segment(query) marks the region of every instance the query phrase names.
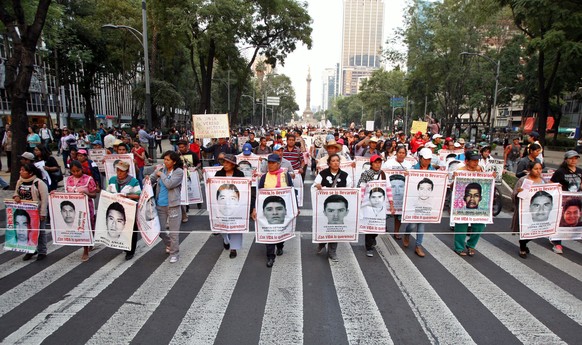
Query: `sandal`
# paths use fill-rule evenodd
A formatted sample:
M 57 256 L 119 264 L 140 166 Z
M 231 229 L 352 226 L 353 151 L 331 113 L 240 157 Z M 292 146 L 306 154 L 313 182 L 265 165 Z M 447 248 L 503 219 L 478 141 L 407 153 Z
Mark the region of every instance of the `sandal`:
M 84 262 L 88 261 L 89 257 L 88 253 L 83 253 L 82 258 L 81 257 L 82 262 Z
M 521 251 L 520 249 L 519 254 L 520 257 L 525 259 L 526 257 L 527 259 L 527 251 Z
M 467 256 L 467 252 L 463 251 L 455 251 L 456 254 L 460 256 Z
M 468 248 L 468 255 L 470 256 L 474 256 L 476 252 L 474 248 Z

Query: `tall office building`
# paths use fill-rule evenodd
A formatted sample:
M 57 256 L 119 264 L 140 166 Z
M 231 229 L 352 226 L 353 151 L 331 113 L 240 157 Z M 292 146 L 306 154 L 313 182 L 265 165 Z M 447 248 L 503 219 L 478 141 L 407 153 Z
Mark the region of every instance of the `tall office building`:
M 341 94 L 345 96 L 356 94 L 363 80 L 369 77 L 374 70 L 380 68 L 380 61 L 382 50 L 384 7 L 384 0 L 344 0 L 343 13 L 342 45 L 341 68 Z
M 339 62 L 335 68 L 328 68 L 324 69 L 322 81 L 323 82 L 322 93 L 322 110 L 326 110 L 330 108 L 334 99 L 339 95 Z

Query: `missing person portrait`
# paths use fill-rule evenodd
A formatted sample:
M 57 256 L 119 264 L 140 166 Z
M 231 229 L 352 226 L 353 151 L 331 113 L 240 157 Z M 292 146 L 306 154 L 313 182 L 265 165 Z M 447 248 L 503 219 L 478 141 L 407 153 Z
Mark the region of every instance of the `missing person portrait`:
M 145 217 L 145 220 L 149 222 L 149 221 L 154 220 L 157 216 L 157 212 L 155 202 L 155 197 L 153 196 L 147 200 L 144 205 L 145 209 L 144 213 Z
M 550 213 L 553 207 L 553 197 L 548 192 L 544 191 L 537 191 L 532 197 L 530 203 L 529 210 L 532 218 L 532 222 L 543 222 L 548 221 Z
M 286 216 L 286 205 L 285 201 L 282 197 L 278 196 L 268 196 L 263 203 L 263 214 L 267 220 L 268 224 L 283 224 Z
M 244 173 L 245 177 L 252 177 L 253 175 L 253 167 L 250 162 L 246 161 L 242 161 L 238 163 L 239 170 L 240 170 Z
M 560 227 L 577 227 L 582 226 L 582 222 L 580 220 L 582 213 L 582 200 L 575 198 L 570 198 L 564 203 L 563 208 L 563 213 L 562 218 L 560 222 Z
M 465 205 L 467 209 L 477 209 L 482 198 L 482 189 L 481 185 L 475 182 L 467 184 L 465 188 L 464 197 Z
M 126 222 L 125 208 L 119 202 L 115 202 L 110 204 L 106 212 L 106 221 L 107 233 L 110 239 L 119 239 L 124 229 Z
M 324 202 L 324 214 L 327 218 L 329 224 L 344 224 L 344 218 L 349 212 L 347 199 L 341 195 L 330 195 Z
M 398 200 L 403 198 L 404 191 L 405 187 L 405 177 L 402 175 L 391 175 L 389 178 L 392 190 L 393 196 L 394 198 Z
M 419 200 L 425 202 L 431 197 L 433 189 L 434 189 L 434 184 L 431 180 L 427 178 L 423 178 L 423 179 L 419 181 L 417 185 L 418 197 Z
M 239 203 L 240 193 L 237 187 L 233 184 L 222 184 L 217 190 L 216 198 L 217 202 L 217 207 L 219 216 L 226 217 L 232 217 L 237 210 L 237 206 Z
M 64 222 L 65 224 L 65 228 L 68 229 L 73 229 L 74 227 L 75 211 L 75 205 L 70 201 L 68 200 L 64 200 L 66 201 L 61 202 L 60 207 L 61 214 Z
M 362 164 L 362 171 L 366 171 L 370 169 L 371 167 L 371 163 L 367 162 L 366 162 Z
M 27 246 L 33 243 L 29 243 L 30 237 L 30 232 L 31 220 L 30 216 L 26 210 L 20 209 L 16 209 L 13 214 L 14 228 L 14 235 L 13 239 L 10 243 L 21 246 Z

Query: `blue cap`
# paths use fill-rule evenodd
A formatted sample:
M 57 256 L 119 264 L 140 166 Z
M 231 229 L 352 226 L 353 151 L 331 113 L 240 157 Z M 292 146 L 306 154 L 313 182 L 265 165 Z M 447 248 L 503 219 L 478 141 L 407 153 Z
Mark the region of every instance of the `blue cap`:
M 100 140 L 96 140 L 91 143 L 94 145 L 99 145 L 103 146 L 103 144 Z
M 273 151 L 276 151 L 283 148 L 283 146 L 279 144 L 275 144 L 273 148 Z
M 248 156 L 249 155 L 252 153 L 252 145 L 249 143 L 245 143 L 242 150 L 243 154 Z
M 270 154 L 268 157 L 268 162 L 281 162 L 281 157 L 277 154 Z
M 535 131 L 533 131 L 529 133 L 529 136 L 536 138 L 540 137 L 539 136 L 539 133 Z

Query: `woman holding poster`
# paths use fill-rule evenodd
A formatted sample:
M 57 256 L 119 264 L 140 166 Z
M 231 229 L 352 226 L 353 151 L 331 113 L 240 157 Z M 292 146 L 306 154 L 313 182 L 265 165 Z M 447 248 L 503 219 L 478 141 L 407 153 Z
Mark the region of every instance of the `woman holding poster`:
M 141 188 L 137 179 L 129 174 L 130 164 L 126 161 L 119 160 L 114 166 L 116 170 L 116 176 L 111 177 L 108 184 L 107 191 L 135 201 L 139 200 L 141 192 Z M 123 219 L 124 224 L 126 219 L 125 211 L 122 212 L 121 205 L 117 204 L 121 207 L 118 209 L 112 208 L 107 210 L 106 217 L 107 217 L 108 233 L 117 233 L 122 228 L 117 226 L 114 230 L 110 225 L 116 219 Z M 130 250 L 126 252 L 125 260 L 129 260 L 132 259 L 136 248 L 138 232 L 137 223 L 134 223 Z M 118 233 L 116 236 L 119 237 Z
M 238 167 L 236 157 L 231 154 L 225 154 L 222 160 L 222 169 L 216 172 L 215 177 L 245 177 L 245 175 Z M 243 233 L 222 233 L 223 241 L 224 250 L 230 250 L 229 258 L 235 258 L 237 255 L 237 251 L 242 247 Z M 217 203 L 221 204 L 223 200 L 229 199 L 229 195 L 236 195 L 237 203 L 238 203 L 239 196 L 237 195 L 238 191 L 233 190 L 219 187 L 217 198 Z M 255 205 L 254 197 L 251 195 L 251 205 Z M 252 193 L 256 190 L 252 189 Z
M 268 162 L 268 172 L 260 177 L 257 187 L 259 189 L 266 188 L 270 188 L 293 187 L 292 177 L 288 172 L 284 172 L 281 168 L 281 156 L 275 153 L 268 156 L 267 160 Z M 276 255 L 279 256 L 283 255 L 284 242 L 281 242 L 273 244 L 266 244 L 267 260 L 266 266 L 270 268 L 274 263 Z M 254 203 L 251 204 L 252 210 L 252 218 L 257 222 L 257 212 L 254 208 Z M 277 248 L 276 253 L 275 248 Z
M 526 168 L 529 173 L 525 176 L 521 177 L 517 182 L 512 193 L 512 198 L 514 205 L 514 213 L 512 219 L 512 230 L 515 234 L 520 232 L 519 214 L 518 210 L 519 210 L 520 199 L 518 194 L 524 190 L 523 186 L 526 185 L 528 186 L 536 184 L 545 184 L 546 182 L 542 177 L 542 164 L 538 161 L 533 161 L 528 164 Z M 531 240 L 527 239 L 520 239 L 519 242 L 520 249 L 519 250 L 519 256 L 525 259 L 530 252 L 530 251 L 526 244 Z
M 340 156 L 336 153 L 327 156 L 327 162 L 328 168 L 322 170 L 316 177 L 312 185 L 312 189 L 316 189 L 320 190 L 323 188 L 343 188 L 352 185 L 352 180 L 348 173 L 340 169 Z M 328 242 L 328 256 L 331 261 L 336 262 L 338 261 L 336 251 L 338 242 Z M 318 243 L 317 254 L 322 254 L 326 247 L 326 243 Z
M 95 230 L 95 222 L 96 218 L 95 215 L 94 198 L 96 197 L 98 189 L 96 183 L 92 177 L 84 173 L 82 163 L 76 160 L 70 163 L 70 170 L 71 176 L 66 181 L 65 191 L 69 193 L 81 193 L 87 195 L 88 197 L 89 212 L 91 225 L 91 230 Z M 87 261 L 89 257 L 90 246 L 84 246 L 84 251 L 82 255 L 82 261 Z
M 166 247 L 166 253 L 170 254 L 170 263 L 176 263 L 179 259 L 179 233 L 181 222 L 181 185 L 183 178 L 183 163 L 178 153 L 171 151 L 166 151 L 162 156 L 164 163 L 163 167 L 152 174 L 145 177 L 150 179 L 155 186 L 154 190 L 156 197 L 157 210 L 161 229 L 160 235 Z M 169 219 L 169 234 L 162 230 Z
M 46 258 L 47 254 L 47 234 L 45 230 L 46 219 L 48 212 L 48 187 L 42 179 L 42 172 L 32 163 L 25 163 L 20 169 L 20 177 L 16 184 L 16 187 L 13 196 L 14 201 L 18 203 L 25 200 L 38 202 L 38 208 L 40 216 L 40 222 L 37 248 L 35 252 L 25 254 L 23 258 L 24 261 L 30 260 L 34 255 L 38 254 L 37 261 L 40 261 Z
M 384 169 L 405 171 L 412 168 L 412 162 L 405 160 L 408 153 L 405 145 L 400 145 L 396 148 L 396 152 L 395 156 L 383 163 L 382 168 Z M 394 195 L 395 204 L 402 206 L 405 181 L 405 175 L 391 175 L 389 179 Z M 394 218 L 394 240 L 400 240 L 399 230 L 401 226 L 401 215 L 396 215 Z

